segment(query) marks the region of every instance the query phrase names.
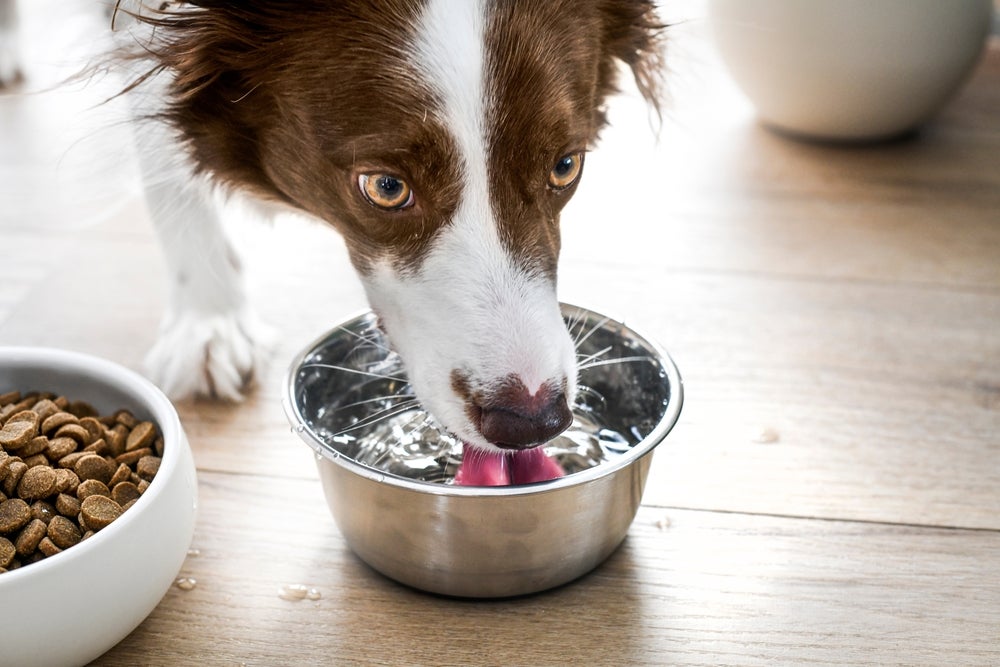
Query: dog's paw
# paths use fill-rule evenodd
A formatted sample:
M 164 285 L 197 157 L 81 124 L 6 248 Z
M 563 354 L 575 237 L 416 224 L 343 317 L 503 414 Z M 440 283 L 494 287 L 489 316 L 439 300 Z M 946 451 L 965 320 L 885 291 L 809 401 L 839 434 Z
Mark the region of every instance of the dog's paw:
M 187 311 L 168 314 L 163 323 L 158 340 L 145 359 L 146 374 L 171 398 L 177 400 L 200 396 L 239 402 L 252 387 L 256 376 L 262 367 L 273 339 L 272 330 L 249 311 L 212 315 Z

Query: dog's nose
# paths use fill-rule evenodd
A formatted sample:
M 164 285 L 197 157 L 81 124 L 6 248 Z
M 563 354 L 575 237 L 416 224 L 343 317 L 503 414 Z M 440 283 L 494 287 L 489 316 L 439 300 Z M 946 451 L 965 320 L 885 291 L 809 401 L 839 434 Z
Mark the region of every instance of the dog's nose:
M 572 413 L 562 390 L 551 390 L 545 385 L 534 394 L 529 393 L 522 385 L 516 389 L 503 391 L 503 400 L 481 410 L 480 431 L 485 439 L 501 448 L 524 449 L 547 442 L 567 429 L 572 423 Z

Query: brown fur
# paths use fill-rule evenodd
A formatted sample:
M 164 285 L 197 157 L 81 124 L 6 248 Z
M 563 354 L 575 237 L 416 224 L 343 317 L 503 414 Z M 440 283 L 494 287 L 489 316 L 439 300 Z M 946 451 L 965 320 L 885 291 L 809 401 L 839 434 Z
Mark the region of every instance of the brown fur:
M 447 130 L 433 119 L 437 103 L 430 91 L 423 89 L 404 49 L 423 3 L 417 0 L 349 1 L 249 1 L 195 0 L 183 11 L 144 18 L 156 26 L 155 41 L 147 47 L 159 67 L 174 74 L 166 117 L 187 144 L 198 170 L 211 175 L 220 183 L 298 208 L 334 225 L 344 236 L 356 267 L 363 272 L 386 256 L 412 271 L 458 205 L 462 170 Z M 489 163 L 492 202 L 503 240 L 528 269 L 554 277 L 559 249 L 558 214 L 576 187 L 556 191 L 547 186 L 546 176 L 561 156 L 591 147 L 605 121 L 603 103 L 616 86 L 617 59 L 629 64 L 646 98 L 656 103 L 661 30 L 648 0 L 497 0 L 489 18 L 487 64 L 494 84 Z M 357 174 L 387 172 L 410 183 L 417 197 L 414 207 L 393 211 L 380 210 L 358 196 Z

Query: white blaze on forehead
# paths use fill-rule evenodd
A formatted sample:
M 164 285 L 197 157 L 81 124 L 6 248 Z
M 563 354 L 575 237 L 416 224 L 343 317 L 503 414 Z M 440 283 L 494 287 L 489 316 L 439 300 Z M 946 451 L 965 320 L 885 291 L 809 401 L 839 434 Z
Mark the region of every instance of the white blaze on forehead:
M 466 167 L 476 171 L 475 176 L 486 178 L 484 130 L 486 108 L 484 80 L 484 37 L 486 10 L 484 0 L 430 0 L 420 18 L 414 47 L 417 65 L 426 75 L 425 83 L 441 98 L 442 104 L 438 120 L 453 131 Z
M 434 117 L 451 133 L 461 158 L 462 192 L 458 208 L 424 263 L 424 285 L 439 298 L 434 310 L 448 309 L 464 327 L 463 334 L 483 342 L 485 338 L 498 337 L 489 343 L 489 354 L 480 349 L 467 351 L 468 360 L 475 362 L 477 374 L 498 378 L 516 371 L 531 389 L 548 380 L 557 363 L 551 359 L 531 359 L 540 355 L 547 358 L 550 352 L 528 349 L 538 347 L 546 335 L 538 330 L 538 307 L 554 305 L 552 286 L 545 280 L 529 277 L 517 266 L 501 242 L 490 200 L 487 145 L 489 106 L 485 43 L 488 3 L 484 0 L 429 0 L 418 25 L 414 49 L 415 62 L 425 77 L 424 83 L 440 101 Z M 469 322 L 469 312 L 479 313 L 479 322 Z M 458 309 L 467 309 L 464 318 Z
M 469 423 L 464 404 L 451 387 L 451 371 L 466 372 L 474 382 L 490 383 L 514 374 L 533 392 L 545 382 L 568 382 L 570 396 L 575 385 L 573 347 L 558 310 L 553 282 L 546 276 L 526 273 L 510 255 L 501 240 L 490 196 L 487 135 L 490 107 L 485 46 L 488 12 L 486 0 L 428 0 L 416 26 L 411 55 L 422 86 L 433 94 L 428 122 L 435 122 L 451 134 L 460 161 L 461 195 L 453 217 L 441 228 L 417 270 L 401 272 L 388 259 L 363 278 L 369 299 L 380 315 L 394 346 L 402 355 L 417 394 L 432 413 L 467 441 L 485 445 Z
M 425 276 L 434 281 L 455 270 L 453 266 L 439 266 L 447 262 L 460 263 L 473 270 L 467 272 L 465 290 L 490 290 L 497 282 L 510 283 L 512 264 L 501 244 L 491 207 L 487 166 L 486 119 L 488 107 L 486 96 L 484 38 L 487 9 L 485 0 L 429 0 L 418 26 L 414 55 L 418 67 L 425 75 L 424 84 L 433 91 L 439 101 L 434 119 L 450 132 L 459 152 L 462 187 L 459 205 L 450 223 L 441 235 L 426 262 Z M 479 293 L 471 295 L 481 301 L 486 295 Z
M 487 9 L 484 0 L 430 0 L 419 22 L 414 48 L 417 67 L 426 74 L 424 83 L 437 95 L 441 103 L 435 112 L 436 120 L 451 132 L 463 163 L 461 169 L 464 181 L 460 208 L 455 217 L 456 222 L 470 223 L 485 228 L 480 231 L 492 238 L 496 237 L 489 204 L 489 187 L 487 170 L 486 121 L 484 34 Z

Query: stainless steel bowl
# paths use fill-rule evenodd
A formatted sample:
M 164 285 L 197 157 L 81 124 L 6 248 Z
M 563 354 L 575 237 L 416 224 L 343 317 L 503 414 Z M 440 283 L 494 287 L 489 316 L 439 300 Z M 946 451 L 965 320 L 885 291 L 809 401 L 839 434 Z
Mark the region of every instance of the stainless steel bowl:
M 286 415 L 303 440 L 314 449 L 327 502 L 345 540 L 361 559 L 390 578 L 426 591 L 461 597 L 506 597 L 544 590 L 574 580 L 603 562 L 623 541 L 640 503 L 653 451 L 676 423 L 682 404 L 682 384 L 677 368 L 664 350 L 618 321 L 575 306 L 563 305 L 563 314 L 578 346 L 580 395 L 571 432 L 546 446 L 546 451 L 569 472 L 559 479 L 527 485 L 498 487 L 455 486 L 447 482 L 460 462 L 461 446 L 420 409 L 409 388 L 402 366 L 377 328 L 374 315 L 368 312 L 343 323 L 308 347 L 290 366 L 283 401 Z

